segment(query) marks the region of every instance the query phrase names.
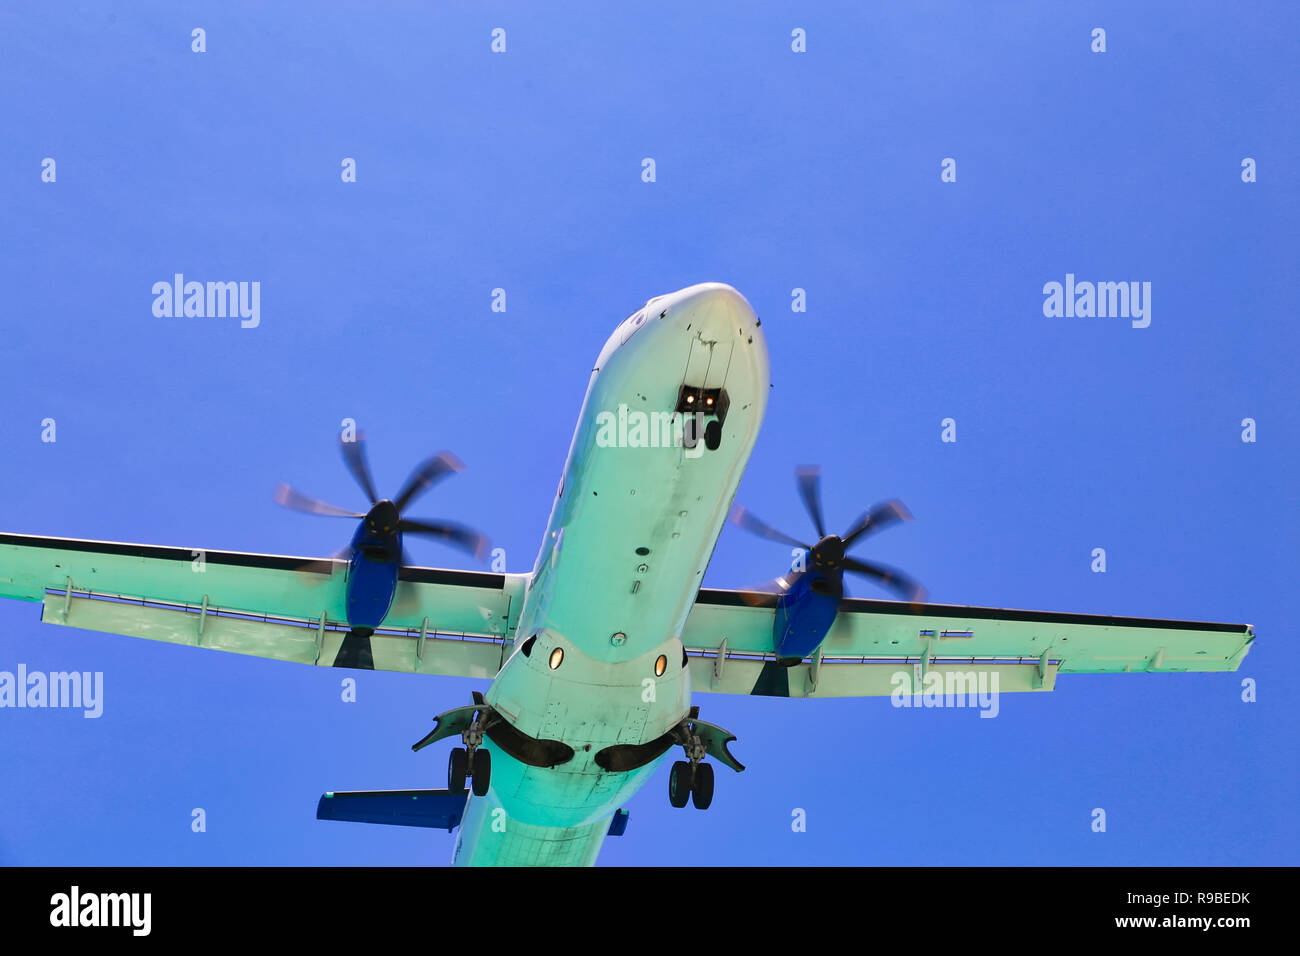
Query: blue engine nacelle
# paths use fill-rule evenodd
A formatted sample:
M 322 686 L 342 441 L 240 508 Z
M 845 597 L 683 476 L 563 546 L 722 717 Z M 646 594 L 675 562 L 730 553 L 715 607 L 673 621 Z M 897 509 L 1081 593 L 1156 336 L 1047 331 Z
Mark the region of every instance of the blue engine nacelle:
M 398 517 L 392 502 L 385 500 L 377 503 L 359 526 L 352 539 L 347 582 L 346 601 L 347 623 L 354 629 L 374 630 L 380 626 L 392 604 L 402 563 L 402 535 L 397 529 Z
M 788 576 L 789 588 L 779 596 L 773 627 L 773 644 L 779 663 L 795 664 L 813 653 L 824 641 L 836 617 L 843 594 L 842 575 L 826 575 L 813 569 Z

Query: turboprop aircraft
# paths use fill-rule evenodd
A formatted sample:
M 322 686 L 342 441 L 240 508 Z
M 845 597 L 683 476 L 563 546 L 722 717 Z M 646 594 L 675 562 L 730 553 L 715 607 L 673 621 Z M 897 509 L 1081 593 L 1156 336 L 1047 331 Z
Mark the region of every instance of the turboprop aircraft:
M 819 539 L 806 545 L 738 508 L 734 522 L 755 534 L 802 549 L 803 565 L 758 590 L 715 590 L 700 585 L 763 420 L 769 389 L 769 359 L 761 323 L 747 301 L 727 284 L 705 283 L 652 299 L 614 329 L 595 363 L 539 553 L 531 572 L 503 574 L 409 566 L 402 535 L 424 533 L 481 555 L 485 539 L 463 525 L 406 517 L 407 506 L 430 485 L 460 468 L 450 453 L 425 461 L 392 499 L 379 499 L 360 441 L 344 435 L 344 459 L 370 502 L 364 513 L 324 503 L 284 486 L 275 497 L 288 507 L 359 521 L 346 552 L 329 560 L 0 533 L 0 596 L 41 602 L 44 622 L 309 664 L 468 677 L 486 682 L 469 703 L 443 711 L 414 749 L 452 739 L 445 790 L 327 792 L 318 802 L 318 818 L 456 829 L 454 864 L 592 864 L 605 839 L 629 825 L 625 804 L 674 748 L 681 751 L 669 774 L 669 802 L 705 810 L 714 798 L 714 764 L 744 770 L 729 749 L 736 736 L 701 718 L 697 692 L 797 698 L 870 696 L 920 692 L 947 676 L 974 672 L 995 678 L 1000 691 L 1052 691 L 1060 673 L 1235 671 L 1255 639 L 1251 626 L 927 604 L 905 574 L 848 555 L 868 534 L 908 517 L 897 501 L 872 508 L 839 536 L 825 531 L 816 472 L 801 469 L 798 484 Z M 845 598 L 844 572 L 866 575 L 904 594 L 904 601 Z

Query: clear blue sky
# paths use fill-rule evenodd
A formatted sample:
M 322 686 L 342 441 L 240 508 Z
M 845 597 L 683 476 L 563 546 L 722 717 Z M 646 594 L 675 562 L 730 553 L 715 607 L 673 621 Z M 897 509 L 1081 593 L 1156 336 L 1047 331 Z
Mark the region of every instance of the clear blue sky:
M 707 717 L 736 731 L 744 775 L 721 770 L 711 811 L 671 810 L 664 767 L 632 802 L 628 836 L 606 842 L 602 863 L 1158 864 L 1297 863 L 1298 770 L 1295 616 L 1297 416 L 1297 11 L 1288 3 L 1025 3 L 1013 3 L 429 4 L 7 4 L 0 14 L 0 258 L 5 290 L 0 358 L 0 530 L 319 556 L 346 544 L 348 526 L 276 509 L 270 493 L 279 479 L 341 504 L 361 503 L 334 447 L 341 418 L 364 425 L 380 485 L 393 490 L 418 458 L 448 446 L 470 466 L 420 509 L 482 526 L 520 572 L 532 566 L 593 360 L 612 327 L 651 296 L 703 280 L 730 281 L 755 304 L 768 334 L 776 387 L 738 499 L 787 531 L 806 531 L 791 475 L 797 463 L 821 462 L 831 524 L 847 524 L 866 504 L 898 495 L 918 520 L 874 539 L 862 554 L 910 570 L 940 602 L 1254 623 L 1259 641 L 1237 675 L 1062 677 L 1054 694 L 1007 695 L 994 721 L 967 710 L 894 710 L 886 699 L 809 702 L 700 696 Z M 443 786 L 444 754 L 410 752 L 436 712 L 467 701 L 474 681 L 358 672 L 360 701 L 340 702 L 340 673 L 40 625 L 36 605 L 0 601 L 0 668 L 103 671 L 106 712 L 0 710 L 0 862 L 33 864 L 446 863 L 451 835 L 314 821 L 322 790 Z M 153 317 L 151 285 L 179 271 L 194 279 L 260 281 L 262 323 Z M 1065 278 L 1152 282 L 1152 323 L 1044 317 L 1042 285 Z M 705 583 L 739 588 L 773 576 L 789 555 L 727 529 Z M 415 542 L 419 563 L 466 567 L 457 553 Z M 1258 703 L 1240 702 L 1241 678 L 1258 680 Z M 940 443 L 942 418 L 957 419 L 958 443 Z M 1108 810 L 1108 833 L 1090 832 L 1092 808 Z M 191 808 L 207 810 L 208 833 L 190 832 Z M 342 158 L 357 159 L 358 182 L 340 182 Z M 1088 569 L 1094 547 L 1107 549 L 1108 573 Z M 507 53 L 489 52 L 492 28 L 506 29 Z M 940 182 L 942 158 L 957 159 L 957 183 Z M 1258 183 L 1241 182 L 1242 158 L 1258 161 Z M 791 809 L 807 810 L 808 832 L 791 833 Z M 1092 28 L 1107 29 L 1107 52 L 1090 52 Z M 206 29 L 207 53 L 190 52 L 192 28 Z M 489 311 L 494 287 L 507 290 L 507 313 Z M 1244 417 L 1258 421 L 1257 443 L 1239 440 Z M 793 288 L 807 289 L 807 313 L 790 311 Z M 57 420 L 57 443 L 40 442 L 43 418 Z M 657 160 L 657 183 L 641 182 L 642 158 Z M 57 182 L 41 183 L 42 158 L 56 159 Z M 793 28 L 807 30 L 807 53 L 790 51 Z

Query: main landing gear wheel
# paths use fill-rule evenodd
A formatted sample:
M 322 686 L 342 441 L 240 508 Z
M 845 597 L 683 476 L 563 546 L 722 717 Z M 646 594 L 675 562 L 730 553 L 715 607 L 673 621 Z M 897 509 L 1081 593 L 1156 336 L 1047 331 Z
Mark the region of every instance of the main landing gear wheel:
M 687 761 L 677 761 L 672 766 L 669 778 L 669 794 L 670 804 L 677 809 L 685 807 L 691 791 L 691 776 L 692 764 Z
M 669 796 L 672 807 L 685 807 L 688 795 L 697 809 L 704 810 L 710 807 L 714 795 L 715 767 L 705 761 L 710 755 L 720 763 L 738 772 L 745 769 L 730 753 L 726 745 L 736 737 L 719 726 L 699 720 L 699 708 L 693 705 L 670 734 L 673 742 L 681 746 L 687 759 L 673 764 L 669 780 Z
M 448 789 L 454 793 L 459 793 L 465 790 L 466 779 L 468 775 L 468 755 L 466 749 L 457 747 L 452 749 L 449 755 L 448 770 Z
M 479 748 L 473 753 L 472 782 L 472 789 L 475 796 L 482 797 L 489 791 L 491 767 L 489 751 Z
M 705 763 L 700 763 L 695 766 L 695 775 L 691 790 L 691 797 L 694 807 L 701 810 L 705 810 L 710 806 L 714 791 L 714 774 L 712 765 Z

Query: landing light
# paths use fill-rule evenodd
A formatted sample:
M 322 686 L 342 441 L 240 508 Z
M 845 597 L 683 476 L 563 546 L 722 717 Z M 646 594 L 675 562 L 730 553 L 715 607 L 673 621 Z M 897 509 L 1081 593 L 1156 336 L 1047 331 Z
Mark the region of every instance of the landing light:
M 563 659 L 564 653 L 562 648 L 556 647 L 552 652 L 549 658 L 549 667 L 553 670 L 557 669 L 561 664 Z
M 680 388 L 674 411 L 684 414 L 688 412 L 694 414 L 697 406 L 704 405 L 704 415 L 715 415 L 720 422 L 724 422 L 727 416 L 730 401 L 724 388 L 705 388 L 684 384 Z

